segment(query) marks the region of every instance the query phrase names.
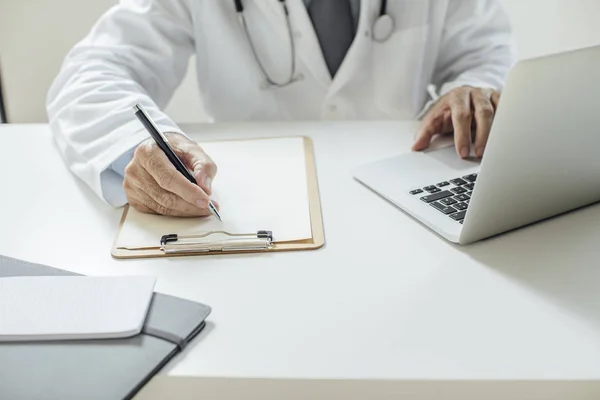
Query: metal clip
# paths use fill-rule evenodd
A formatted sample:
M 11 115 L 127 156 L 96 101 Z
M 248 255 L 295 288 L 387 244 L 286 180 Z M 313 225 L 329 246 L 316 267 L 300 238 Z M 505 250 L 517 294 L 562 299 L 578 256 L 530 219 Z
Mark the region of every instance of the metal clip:
M 256 251 L 267 250 L 273 246 L 273 235 L 271 231 L 262 230 L 252 234 L 234 234 L 223 231 L 213 231 L 198 235 L 183 235 L 173 234 L 163 235 L 160 240 L 161 248 L 166 254 L 189 253 L 223 252 L 232 251 Z

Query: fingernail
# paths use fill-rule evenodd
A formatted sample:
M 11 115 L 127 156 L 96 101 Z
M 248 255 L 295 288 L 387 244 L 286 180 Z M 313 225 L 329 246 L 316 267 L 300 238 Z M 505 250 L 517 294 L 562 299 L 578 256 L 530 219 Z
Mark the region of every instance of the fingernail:
M 478 157 L 482 157 L 483 153 L 483 148 L 477 148 L 475 151 L 475 155 Z
M 205 182 L 204 180 L 205 187 L 209 190 L 211 190 L 212 180 L 212 178 L 210 177 L 206 177 Z
M 460 152 L 460 156 L 463 158 L 464 158 L 468 157 L 469 153 L 469 148 L 465 146 L 461 148 Z
M 196 205 L 201 208 L 204 209 L 208 207 L 208 201 L 204 199 L 199 199 L 198 201 L 197 199 Z

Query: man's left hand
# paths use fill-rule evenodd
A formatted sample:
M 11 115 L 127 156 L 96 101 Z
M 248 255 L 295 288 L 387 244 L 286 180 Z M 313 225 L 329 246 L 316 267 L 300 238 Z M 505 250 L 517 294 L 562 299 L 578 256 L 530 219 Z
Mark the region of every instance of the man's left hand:
M 432 108 L 424 118 L 420 126 L 412 149 L 418 151 L 426 149 L 435 135 L 454 132 L 454 139 L 457 152 L 461 158 L 467 158 L 470 153 L 472 138 L 472 128 L 475 128 L 474 151 L 477 158 L 483 155 L 497 106 L 499 102 L 500 93 L 491 89 L 474 88 L 465 86 L 454 89 L 443 96 Z

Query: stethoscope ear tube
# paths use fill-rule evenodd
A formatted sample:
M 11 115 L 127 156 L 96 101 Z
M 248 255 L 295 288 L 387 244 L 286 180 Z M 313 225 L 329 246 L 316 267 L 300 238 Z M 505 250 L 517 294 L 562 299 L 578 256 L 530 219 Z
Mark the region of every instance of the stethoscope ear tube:
M 235 8 L 237 13 L 242 13 L 244 9 L 243 6 L 242 1 L 240 0 L 234 0 L 234 2 Z
M 381 17 L 387 14 L 387 0 L 381 0 L 380 9 L 379 17 Z
M 240 22 L 243 28 L 254 59 L 261 73 L 265 77 L 265 82 L 259 86 L 261 89 L 265 89 L 274 87 L 279 88 L 287 86 L 300 79 L 296 74 L 295 44 L 288 12 L 285 0 L 279 0 L 279 3 L 285 16 L 285 20 L 287 29 L 290 46 L 290 65 L 290 75 L 284 82 L 278 82 L 272 79 L 262 62 L 252 39 L 244 13 L 244 9 L 241 0 L 234 0 L 236 11 L 238 14 Z

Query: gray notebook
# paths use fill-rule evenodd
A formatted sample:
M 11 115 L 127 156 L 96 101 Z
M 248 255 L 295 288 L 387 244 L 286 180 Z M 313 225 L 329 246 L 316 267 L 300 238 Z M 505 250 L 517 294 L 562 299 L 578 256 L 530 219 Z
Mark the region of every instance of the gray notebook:
M 54 342 L 0 343 L 0 399 L 12 400 L 25 399 L 56 400 L 85 399 L 129 399 L 173 357 L 187 345 L 203 328 L 211 309 L 206 305 L 162 294 L 155 293 L 141 334 L 128 339 L 94 340 Z M 0 255 L 0 277 L 18 276 L 77 275 L 70 272 L 42 265 L 29 263 Z

